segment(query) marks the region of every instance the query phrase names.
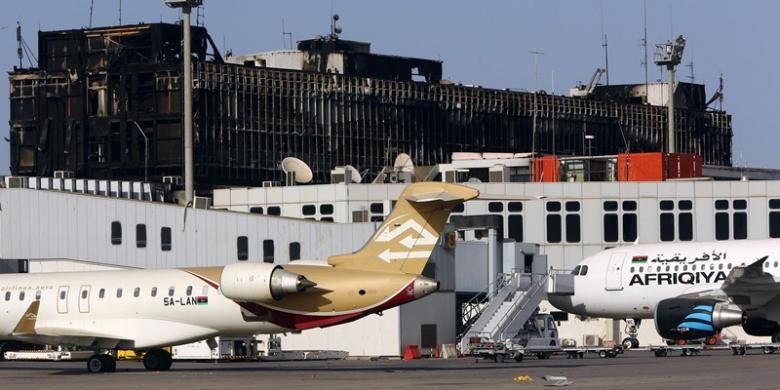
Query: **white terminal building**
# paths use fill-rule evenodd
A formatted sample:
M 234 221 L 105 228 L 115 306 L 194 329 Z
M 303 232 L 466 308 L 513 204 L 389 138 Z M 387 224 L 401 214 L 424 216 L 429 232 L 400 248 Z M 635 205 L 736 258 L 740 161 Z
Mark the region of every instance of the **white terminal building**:
M 280 336 L 284 350 L 340 350 L 355 356 L 400 356 L 405 345 L 414 344 L 426 348 L 456 343 L 475 296 L 490 297 L 496 289 L 492 282 L 506 274 L 523 273 L 543 274 L 550 269 L 569 270 L 585 257 L 609 247 L 645 243 L 780 238 L 780 179 L 780 171 L 704 167 L 701 177 L 656 181 L 627 181 L 620 168 L 621 157 L 571 158 L 554 161 L 556 174 L 551 181 L 529 155 L 459 154 L 449 163 L 425 169 L 387 169 L 383 183 L 359 184 L 349 168 L 334 169 L 333 184 L 284 186 L 272 182 L 263 187 L 216 189 L 211 202 L 202 198 L 193 209 L 159 201 L 162 195 L 148 184 L 60 178 L 7 177 L 0 194 L 0 262 L 3 272 L 49 272 L 119 268 L 154 268 L 223 265 L 241 260 L 283 264 L 300 259 L 325 261 L 330 255 L 354 251 L 363 245 L 391 210 L 407 182 L 426 179 L 460 182 L 478 189 L 489 199 L 469 201 L 450 217 L 451 228 L 459 237 L 454 248 L 441 242 L 424 274 L 440 280 L 442 290 L 421 300 L 346 324 Z M 623 321 L 578 318 L 558 312 L 543 300 L 539 306 L 559 320 L 561 337 L 573 339 L 580 345 L 625 338 Z M 638 329 L 641 344 L 662 343 L 651 322 Z M 738 328 L 728 328 L 735 338 L 753 340 Z M 267 349 L 267 339 L 260 338 L 258 349 Z

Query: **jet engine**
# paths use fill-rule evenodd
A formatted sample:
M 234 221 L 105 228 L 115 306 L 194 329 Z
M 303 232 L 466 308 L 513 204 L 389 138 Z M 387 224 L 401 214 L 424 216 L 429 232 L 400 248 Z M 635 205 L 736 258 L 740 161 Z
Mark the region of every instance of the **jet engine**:
M 761 318 L 746 318 L 742 325 L 744 331 L 748 334 L 754 336 L 774 336 L 780 333 L 780 326 L 777 322 L 768 320 Z
M 220 280 L 220 288 L 223 295 L 230 299 L 249 302 L 269 302 L 278 300 L 287 295 L 299 293 L 316 285 L 301 275 L 286 271 L 280 266 L 264 263 L 234 263 L 224 267 Z
M 667 339 L 686 340 L 707 337 L 719 333 L 721 329 L 730 326 L 743 324 L 743 312 L 737 307 L 725 302 L 709 299 L 673 298 L 660 301 L 655 310 L 655 323 L 658 334 Z

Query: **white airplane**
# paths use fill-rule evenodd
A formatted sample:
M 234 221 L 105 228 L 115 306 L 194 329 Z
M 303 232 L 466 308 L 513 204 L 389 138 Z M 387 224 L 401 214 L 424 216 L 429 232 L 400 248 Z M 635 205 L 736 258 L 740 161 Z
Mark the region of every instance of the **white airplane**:
M 574 268 L 574 294 L 569 296 L 549 295 L 549 302 L 560 310 L 583 316 L 622 319 L 628 324 L 628 337 L 621 342 L 627 348 L 638 347 L 638 327 L 642 319 L 653 319 L 659 335 L 668 340 L 687 340 L 714 337 L 725 327 L 741 325 L 746 333 L 756 336 L 771 336 L 773 342 L 780 341 L 780 272 L 779 265 L 780 241 L 769 239 L 623 246 L 603 251 L 586 258 Z
M 222 336 L 241 336 L 270 333 L 278 333 L 343 324 L 427 296 L 438 289 L 438 282 L 420 275 L 430 256 L 453 207 L 478 196 L 478 191 L 468 187 L 444 183 L 428 182 L 410 185 L 404 190 L 391 214 L 363 248 L 354 253 L 329 257 L 327 263 L 293 262 L 282 266 L 255 262 L 241 262 L 218 267 L 153 270 L 126 270 L 98 272 L 21 274 L 0 275 L 0 339 L 37 344 L 83 346 L 97 351 L 87 362 L 89 372 L 113 372 L 116 366 L 114 350 L 127 349 L 145 352 L 144 365 L 149 370 L 167 370 L 172 364 L 171 354 L 161 348 Z

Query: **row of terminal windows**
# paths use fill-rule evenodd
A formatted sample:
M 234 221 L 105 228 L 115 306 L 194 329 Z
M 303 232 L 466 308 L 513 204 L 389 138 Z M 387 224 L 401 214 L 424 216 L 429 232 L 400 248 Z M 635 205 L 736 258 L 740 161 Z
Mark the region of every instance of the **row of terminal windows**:
M 665 272 L 694 271 L 701 270 L 699 271 L 712 270 L 710 271 L 719 270 L 730 270 L 735 266 L 739 266 L 743 267 L 747 264 L 743 262 L 740 264 L 735 264 L 729 263 L 725 264 L 721 263 L 717 264 L 717 267 L 714 263 L 706 264 L 694 264 L 690 265 L 686 264 L 680 265 L 678 264 L 673 266 L 669 265 L 649 266 L 630 267 L 630 273 L 655 272 Z M 768 268 L 772 267 L 777 268 L 780 264 L 778 261 L 771 263 L 767 261 L 764 264 L 764 268 Z
M 172 248 L 172 235 L 170 227 L 163 227 L 160 229 L 161 247 L 161 251 L 170 251 Z M 111 224 L 111 241 L 112 245 L 122 245 L 122 227 L 120 221 L 113 221 Z M 147 244 L 147 233 L 145 224 L 136 224 L 136 248 L 146 248 Z
M 385 210 L 384 203 L 378 202 L 369 204 L 370 221 L 375 222 L 382 222 L 384 219 L 384 212 Z M 333 204 L 321 204 L 319 207 L 320 221 L 330 222 L 334 222 L 334 208 Z M 250 213 L 263 214 L 266 210 L 268 215 L 278 216 L 281 215 L 281 208 L 278 206 L 270 206 L 265 209 L 262 206 L 250 207 Z M 317 205 L 313 204 L 306 204 L 301 206 L 301 212 L 304 218 L 314 220 L 317 214 Z
M 249 260 L 249 240 L 247 236 L 239 236 L 237 239 L 237 259 L 242 261 Z M 275 254 L 274 241 L 270 239 L 267 239 L 262 241 L 263 262 L 268 263 L 274 263 L 275 259 Z M 301 257 L 301 246 L 299 242 L 291 242 L 288 249 L 289 253 L 289 261 L 299 260 Z

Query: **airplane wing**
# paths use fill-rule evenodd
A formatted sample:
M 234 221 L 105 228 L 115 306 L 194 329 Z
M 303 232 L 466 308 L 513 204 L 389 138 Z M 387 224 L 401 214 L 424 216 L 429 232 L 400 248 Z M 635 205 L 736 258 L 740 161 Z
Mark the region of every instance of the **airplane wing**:
M 103 348 L 113 348 L 118 346 L 124 348 L 140 348 L 169 345 L 181 340 L 190 341 L 196 341 L 212 337 L 218 333 L 213 329 L 177 322 L 147 319 L 130 319 L 70 320 L 47 319 L 40 316 L 38 312 L 40 301 L 34 301 L 22 316 L 12 334 L 17 337 L 54 343 L 64 343 Z
M 738 306 L 744 311 L 750 311 L 762 309 L 780 296 L 780 281 L 776 280 L 772 275 L 764 271 L 764 264 L 769 256 L 764 256 L 745 267 L 733 267 L 726 279 L 720 287 L 690 291 L 680 297 L 699 298 L 712 298 L 731 302 Z

